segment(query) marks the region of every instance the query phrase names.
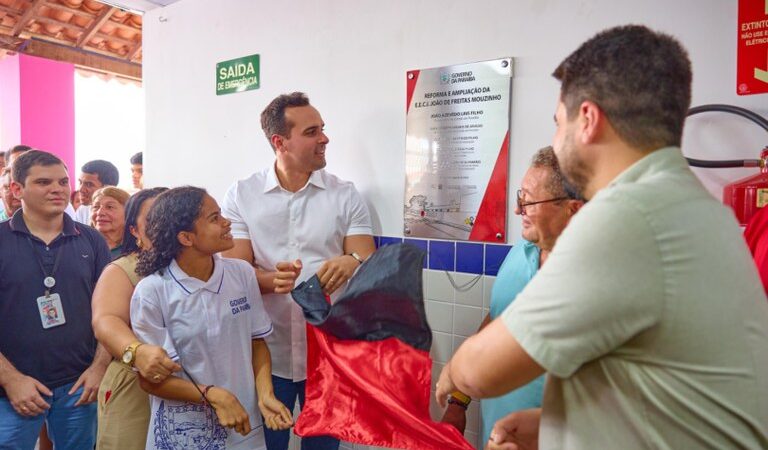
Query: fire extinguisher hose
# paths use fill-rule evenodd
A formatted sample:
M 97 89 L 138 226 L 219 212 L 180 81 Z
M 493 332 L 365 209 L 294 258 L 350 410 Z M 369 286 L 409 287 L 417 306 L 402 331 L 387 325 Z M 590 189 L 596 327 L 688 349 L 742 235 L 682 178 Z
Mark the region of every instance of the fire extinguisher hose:
M 705 112 L 723 112 L 738 115 L 751 121 L 759 126 L 768 132 L 768 120 L 756 113 L 747 109 L 732 105 L 720 104 L 708 104 L 690 108 L 687 114 L 689 116 Z M 705 168 L 728 168 L 751 167 L 762 167 L 764 163 L 761 159 L 730 160 L 714 161 L 686 158 L 691 166 Z

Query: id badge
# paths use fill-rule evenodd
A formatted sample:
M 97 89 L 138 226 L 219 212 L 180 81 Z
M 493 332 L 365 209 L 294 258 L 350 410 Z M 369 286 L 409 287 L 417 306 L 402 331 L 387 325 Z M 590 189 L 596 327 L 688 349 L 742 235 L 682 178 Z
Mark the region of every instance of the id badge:
M 43 328 L 46 329 L 62 325 L 66 323 L 64 312 L 60 297 L 58 293 L 54 293 L 46 296 L 45 295 L 37 298 L 37 302 Z

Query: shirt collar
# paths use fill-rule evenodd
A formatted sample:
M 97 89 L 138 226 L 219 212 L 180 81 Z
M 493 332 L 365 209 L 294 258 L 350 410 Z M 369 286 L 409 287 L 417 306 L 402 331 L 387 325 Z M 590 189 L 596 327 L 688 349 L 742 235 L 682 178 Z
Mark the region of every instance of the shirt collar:
M 174 282 L 178 284 L 183 291 L 190 295 L 202 289 L 204 289 L 217 294 L 220 293 L 223 282 L 224 271 L 221 259 L 218 255 L 214 255 L 214 269 L 210 278 L 205 282 L 186 274 L 179 266 L 174 258 L 167 269 Z
M 23 209 L 19 208 L 11 218 L 9 224 L 12 231 L 32 236 L 34 236 L 29 230 L 23 218 Z M 63 228 L 61 236 L 78 236 L 80 233 L 78 226 L 66 213 L 63 213 Z
M 270 168 L 267 174 L 263 192 L 266 193 L 278 188 L 281 188 L 276 172 L 276 161 Z M 321 189 L 325 189 L 326 187 L 321 169 L 312 172 L 308 181 L 307 185 L 311 184 Z M 301 190 L 306 189 L 305 185 Z
M 660 172 L 665 172 L 688 168 L 689 166 L 679 147 L 673 146 L 658 149 L 651 152 L 636 162 L 617 176 L 608 186 L 612 186 L 636 182 L 644 178 Z

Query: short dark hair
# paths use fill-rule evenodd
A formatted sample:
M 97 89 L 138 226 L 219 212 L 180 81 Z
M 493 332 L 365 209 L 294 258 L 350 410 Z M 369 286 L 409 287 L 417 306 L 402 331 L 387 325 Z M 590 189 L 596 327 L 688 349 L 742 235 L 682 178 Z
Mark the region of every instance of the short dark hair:
M 205 189 L 189 186 L 171 189 L 159 195 L 152 206 L 148 215 L 146 232 L 152 246 L 150 250 L 144 252 L 140 252 L 136 269 L 136 273 L 143 277 L 158 271 L 162 272 L 181 251 L 182 246 L 178 239 L 178 233 L 185 231 L 193 231 L 195 222 L 199 216 L 206 193 Z
M 27 152 L 27 151 L 32 150 L 32 147 L 26 145 L 20 144 L 21 145 L 16 145 L 10 148 L 4 152 L 6 164 L 9 161 L 12 154 Z
M 283 136 L 289 136 L 293 125 L 286 120 L 285 114 L 286 108 L 307 106 L 310 104 L 308 98 L 304 92 L 294 92 L 293 93 L 280 95 L 270 102 L 261 114 L 261 125 L 266 137 L 272 146 L 271 136 L 276 134 Z
M 677 40 L 666 34 L 655 32 L 644 26 L 629 25 L 616 27 L 603 31 L 584 43 L 555 69 L 553 76 L 561 82 L 560 100 L 564 103 L 568 117 L 575 117 L 582 102 L 589 101 L 596 103 L 605 114 L 621 139 L 631 146 L 643 150 L 651 150 L 670 145 L 680 146 L 684 121 L 691 101 L 691 65 L 687 52 Z
M 138 164 L 143 165 L 143 152 L 139 152 L 130 157 L 130 163 L 132 164 Z
M 105 160 L 94 160 L 88 162 L 82 166 L 81 171 L 85 173 L 91 174 L 95 173 L 98 177 L 103 186 L 116 186 L 119 181 L 119 172 L 116 166 Z
M 131 196 L 125 206 L 125 220 L 124 235 L 122 241 L 122 255 L 128 255 L 140 250 L 135 239 L 131 233 L 131 227 L 136 228 L 140 211 L 143 205 L 146 201 L 155 197 L 168 190 L 168 188 L 162 187 L 154 187 L 156 188 L 143 189 Z
M 31 168 L 35 166 L 45 166 L 60 165 L 67 166 L 56 156 L 47 152 L 39 150 L 30 150 L 25 152 L 16 159 L 12 167 L 12 180 L 24 185 L 27 177 Z
M 534 155 L 531 162 L 531 167 L 544 168 L 550 170 L 550 176 L 546 188 L 549 193 L 555 197 L 566 197 L 573 200 L 584 200 L 576 188 L 571 184 L 562 173 L 559 162 L 553 149 L 550 145 L 537 151 Z

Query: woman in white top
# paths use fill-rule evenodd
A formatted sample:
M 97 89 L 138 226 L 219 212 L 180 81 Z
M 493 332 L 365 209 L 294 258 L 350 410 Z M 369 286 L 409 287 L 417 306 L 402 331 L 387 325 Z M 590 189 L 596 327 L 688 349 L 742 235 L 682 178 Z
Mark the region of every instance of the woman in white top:
M 270 353 L 263 339 L 272 332 L 272 324 L 265 311 L 253 268 L 245 261 L 217 257 L 217 253 L 233 247 L 229 221 L 221 216 L 217 202 L 201 188 L 183 187 L 170 190 L 158 196 L 147 217 L 147 235 L 153 244 L 152 249 L 140 255 L 136 271 L 145 277 L 136 287 L 131 303 L 131 320 L 134 332 L 141 341 L 162 346 L 185 370 L 159 383 L 141 382 L 141 386 L 151 395 L 151 416 L 146 449 L 265 449 L 261 415 L 270 429 L 288 429 L 292 424 L 291 413 L 275 398 L 272 385 Z

